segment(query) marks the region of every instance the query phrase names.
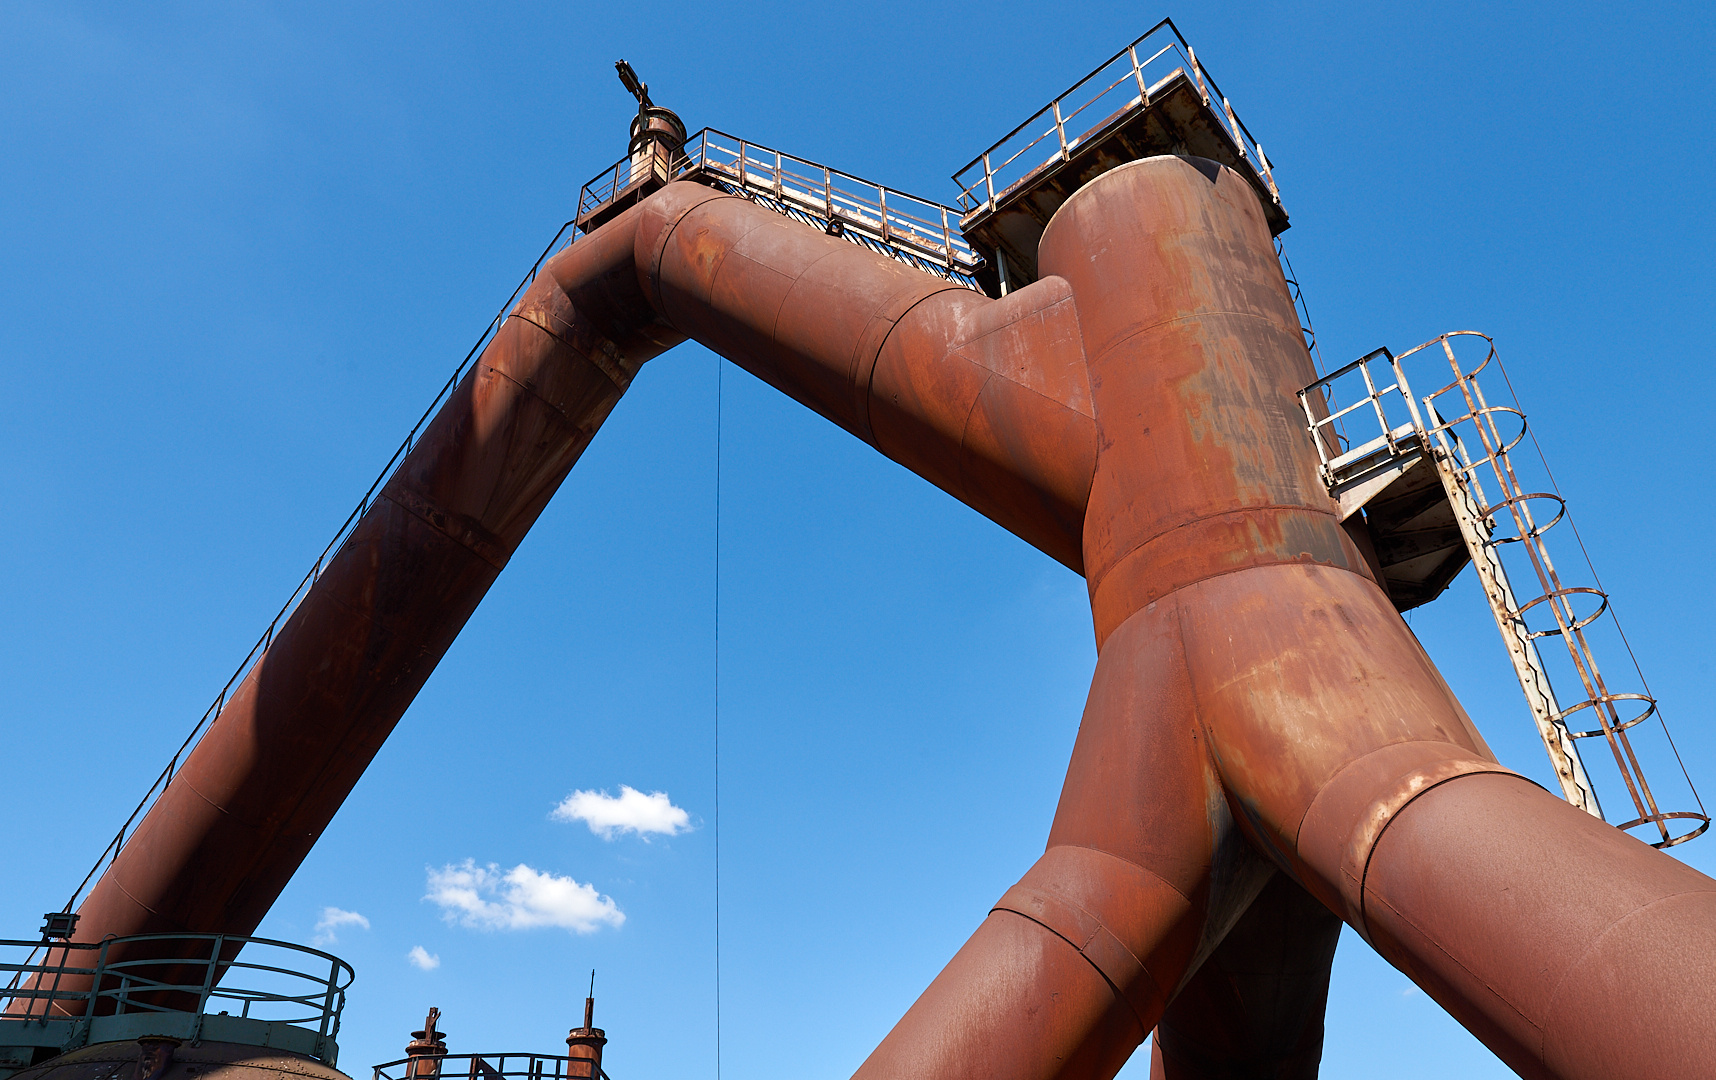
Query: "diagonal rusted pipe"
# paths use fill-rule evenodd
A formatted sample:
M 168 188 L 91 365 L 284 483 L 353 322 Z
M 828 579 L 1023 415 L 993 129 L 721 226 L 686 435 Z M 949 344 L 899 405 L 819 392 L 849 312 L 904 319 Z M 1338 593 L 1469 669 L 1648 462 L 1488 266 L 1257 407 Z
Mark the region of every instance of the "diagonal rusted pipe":
M 81 906 L 77 940 L 180 930 L 248 935 L 267 911 L 644 361 L 683 339 L 659 321 L 638 288 L 632 257 L 633 212 L 549 261 L 312 589 L 279 631 Z

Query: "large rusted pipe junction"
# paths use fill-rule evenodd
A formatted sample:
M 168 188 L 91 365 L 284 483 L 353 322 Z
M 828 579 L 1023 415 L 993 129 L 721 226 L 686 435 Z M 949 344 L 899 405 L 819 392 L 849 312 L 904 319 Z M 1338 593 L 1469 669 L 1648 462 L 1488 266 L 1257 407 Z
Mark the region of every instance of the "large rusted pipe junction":
M 1499 764 L 1383 591 L 1324 488 L 1294 393 L 1315 378 L 1255 190 L 1231 170 L 1199 158 L 1153 157 L 1109 171 L 1075 193 L 1046 227 L 1036 282 L 995 301 L 707 187 L 674 182 L 551 259 L 324 574 L 281 630 L 81 907 L 78 938 L 186 930 L 247 934 L 256 927 L 644 361 L 689 338 L 708 346 L 1086 576 L 1100 655 L 1046 854 L 995 905 L 975 933 L 858 1072 L 865 1079 L 1110 1077 L 1153 1029 L 1157 1077 L 1315 1076 L 1334 940 L 1344 920 L 1524 1077 L 1705 1077 L 1716 1073 L 1716 1031 L 1696 1019 L 1716 1009 L 1716 881 L 1577 810 Z

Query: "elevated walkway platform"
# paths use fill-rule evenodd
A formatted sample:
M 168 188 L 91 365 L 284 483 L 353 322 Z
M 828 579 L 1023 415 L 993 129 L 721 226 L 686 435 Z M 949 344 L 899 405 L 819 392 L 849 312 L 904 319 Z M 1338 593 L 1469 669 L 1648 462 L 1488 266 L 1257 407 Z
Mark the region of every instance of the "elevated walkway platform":
M 589 233 L 670 182 L 686 180 L 702 183 L 750 200 L 803 223 L 968 288 L 979 290 L 977 275 L 985 264 L 961 231 L 960 211 L 712 128 L 706 128 L 688 137 L 679 151 L 626 157 L 582 187 L 575 224 L 582 233 Z
M 958 284 L 997 297 L 1037 279 L 1037 247 L 1049 218 L 1077 189 L 1114 167 L 1146 157 L 1172 154 L 1210 158 L 1235 170 L 1255 188 L 1273 235 L 1289 227 L 1269 160 L 1170 19 L 1162 21 L 957 172 L 958 207 L 948 207 L 713 128 L 651 144 L 634 134 L 632 152 L 582 187 L 574 223 L 578 232 L 589 233 L 669 183 L 684 179 L 714 186 Z
M 1037 280 L 1037 251 L 1042 233 L 1053 214 L 1074 192 L 1106 171 L 1142 158 L 1169 154 L 1210 158 L 1237 171 L 1256 189 L 1273 235 L 1289 227 L 1269 161 L 1171 20 L 1165 19 L 955 173 L 962 231 L 986 264 L 980 282 L 994 296 Z
M 9 973 L 8 985 L 0 989 L 0 1080 L 85 1047 L 138 1040 L 165 1040 L 175 1044 L 220 1043 L 265 1048 L 337 1066 L 340 1019 L 353 973 L 349 964 L 329 954 L 282 941 L 214 934 L 172 934 L 114 938 L 87 943 L 48 939 L 0 941 L 0 973 Z

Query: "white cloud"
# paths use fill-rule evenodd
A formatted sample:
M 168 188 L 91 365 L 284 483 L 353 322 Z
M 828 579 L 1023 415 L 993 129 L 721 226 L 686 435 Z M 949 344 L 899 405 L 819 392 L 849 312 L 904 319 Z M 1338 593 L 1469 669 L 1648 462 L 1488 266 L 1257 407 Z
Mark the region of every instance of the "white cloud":
M 367 931 L 370 927 L 370 922 L 366 917 L 356 912 L 329 906 L 322 909 L 321 917 L 315 925 L 315 932 L 312 943 L 318 946 L 328 946 L 338 942 L 338 932 L 342 927 L 357 926 Z
M 579 933 L 591 933 L 603 925 L 618 927 L 626 920 L 611 898 L 599 895 L 593 886 L 521 864 L 503 872 L 495 863 L 480 867 L 469 858 L 462 863 L 428 869 L 427 898 L 441 907 L 446 920 L 472 928 L 513 930 L 549 926 L 564 928 Z
M 431 954 L 420 945 L 414 945 L 407 955 L 408 961 L 416 967 L 424 971 L 434 970 L 440 966 L 441 961 L 438 954 Z
M 604 791 L 575 791 L 554 808 L 550 817 L 560 821 L 584 821 L 593 833 L 609 841 L 621 833 L 632 832 L 648 840 L 648 834 L 657 833 L 671 836 L 690 829 L 688 812 L 672 804 L 666 792 L 643 793 L 627 785 L 621 785 L 619 797 L 611 797 Z

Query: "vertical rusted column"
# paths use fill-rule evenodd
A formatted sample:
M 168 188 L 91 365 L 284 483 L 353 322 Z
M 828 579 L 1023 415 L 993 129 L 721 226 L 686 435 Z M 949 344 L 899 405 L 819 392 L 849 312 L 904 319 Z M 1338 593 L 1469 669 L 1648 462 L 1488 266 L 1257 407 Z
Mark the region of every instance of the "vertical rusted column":
M 1211 164 L 1164 159 L 1114 170 L 1074 196 L 1051 223 L 1040 250 L 1041 266 L 1074 297 L 1100 447 L 1081 544 L 1100 650 L 1097 671 L 1047 850 L 861 1070 L 859 1076 L 1044 1078 L 1111 1075 L 1159 1020 L 1170 999 L 1250 905 L 1272 872 L 1242 837 L 1200 721 L 1195 683 L 1186 656 L 1177 590 L 1202 578 L 1249 567 L 1320 562 L 1350 575 L 1369 573 L 1335 517 L 1325 489 L 1293 440 L 1294 391 L 1309 380 L 1309 367 L 1278 269 L 1254 256 L 1271 250 L 1256 198 L 1242 182 Z
M 1107 652 L 1131 623 L 1173 604 L 1191 686 L 1195 723 L 1241 827 L 1262 852 L 1353 926 L 1524 1076 L 1705 1076 L 1716 1063 L 1716 1033 L 1677 1020 L 1716 1009 L 1716 882 L 1577 811 L 1499 765 L 1335 522 L 1291 401 L 1309 374 L 1257 201 L 1233 173 L 1162 158 L 1119 169 L 1095 181 L 1062 209 L 1043 238 L 1041 265 L 1069 280 L 1079 305 L 1103 445 L 1086 520 L 1086 564 L 1098 634 Z
M 1277 873 L 1186 985 L 1181 988 L 1156 1025 L 1152 1047 L 1152 1080 L 1229 1080 L 1236 1077 L 1267 1077 L 1271 1080 L 1316 1080 L 1323 1046 L 1324 1016 L 1334 953 L 1342 925 L 1339 919 L 1282 873 Z

